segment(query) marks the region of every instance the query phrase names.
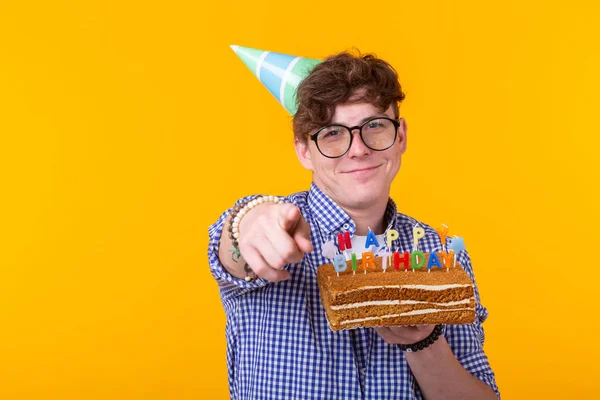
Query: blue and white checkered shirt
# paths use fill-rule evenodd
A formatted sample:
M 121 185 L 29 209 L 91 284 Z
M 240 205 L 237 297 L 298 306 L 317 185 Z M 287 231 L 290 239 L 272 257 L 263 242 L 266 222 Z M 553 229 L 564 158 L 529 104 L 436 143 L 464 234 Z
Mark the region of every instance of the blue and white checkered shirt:
M 222 267 L 218 257 L 219 241 L 229 210 L 222 214 L 218 221 L 209 228 L 210 239 L 208 253 L 211 272 L 217 281 L 226 315 L 226 327 L 228 375 L 231 399 L 286 399 L 423 399 L 422 394 L 402 352 L 397 346 L 388 344 L 372 329 L 366 328 L 338 331 L 330 330 L 320 299 L 316 276 L 317 267 L 330 262 L 321 255 L 321 245 L 344 230 L 354 234 L 356 227 L 351 218 L 313 183 L 309 191 L 290 195 L 285 200 L 296 205 L 310 226 L 314 252 L 305 255 L 300 263 L 286 266 L 292 278 L 274 284 L 260 278 L 250 283 L 232 276 Z M 444 325 L 443 333 L 456 358 L 469 373 L 488 385 L 499 395 L 493 372 L 483 350 L 484 336 L 482 325 L 489 313 L 481 304 L 478 290 L 475 284 L 476 313 L 477 317 L 474 325 Z M 386 212 L 387 227 L 399 231 L 399 240 L 394 241 L 392 251 L 412 251 L 412 229 L 418 221 L 397 212 L 395 203 L 390 199 Z M 441 248 L 441 241 L 435 229 L 419 222 L 425 230 L 425 237 L 419 240 L 419 250 L 429 252 Z M 475 283 L 470 259 L 466 251 L 461 251 L 458 260 Z M 250 196 L 238 201 L 243 201 L 256 196 Z

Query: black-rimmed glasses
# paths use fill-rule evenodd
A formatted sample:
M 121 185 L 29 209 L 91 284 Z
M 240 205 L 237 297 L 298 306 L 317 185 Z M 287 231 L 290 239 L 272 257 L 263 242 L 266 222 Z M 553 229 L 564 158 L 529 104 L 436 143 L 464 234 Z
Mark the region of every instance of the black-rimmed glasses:
M 330 158 L 336 158 L 341 157 L 347 153 L 351 147 L 353 139 L 352 131 L 358 129 L 362 142 L 370 149 L 376 151 L 382 151 L 388 149 L 395 143 L 400 122 L 394 119 L 382 117 L 378 117 L 369 120 L 358 126 L 348 127 L 340 124 L 326 126 L 309 136 L 311 140 L 315 141 L 317 148 L 323 156 Z

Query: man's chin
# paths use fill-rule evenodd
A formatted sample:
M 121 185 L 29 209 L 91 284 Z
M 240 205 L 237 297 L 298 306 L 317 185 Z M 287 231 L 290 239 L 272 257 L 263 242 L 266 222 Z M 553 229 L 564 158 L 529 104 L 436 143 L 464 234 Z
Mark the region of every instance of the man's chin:
M 377 198 L 381 193 L 383 186 L 381 183 L 372 181 L 359 181 L 353 182 L 350 186 L 352 191 L 362 198 Z

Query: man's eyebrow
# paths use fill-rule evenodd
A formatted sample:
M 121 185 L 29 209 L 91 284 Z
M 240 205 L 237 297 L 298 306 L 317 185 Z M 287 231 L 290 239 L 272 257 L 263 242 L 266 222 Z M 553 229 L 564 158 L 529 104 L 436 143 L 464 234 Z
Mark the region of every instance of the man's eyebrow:
M 381 117 L 386 118 L 390 118 L 387 114 L 383 113 L 378 113 L 380 114 L 376 114 L 363 118 L 358 125 L 360 125 L 367 121 L 375 118 L 379 118 Z M 333 121 L 328 125 L 345 125 L 343 122 Z

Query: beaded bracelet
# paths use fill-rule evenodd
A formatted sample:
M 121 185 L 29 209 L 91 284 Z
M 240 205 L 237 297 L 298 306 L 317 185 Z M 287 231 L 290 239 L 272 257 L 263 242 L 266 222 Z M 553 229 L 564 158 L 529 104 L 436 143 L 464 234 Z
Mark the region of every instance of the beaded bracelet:
M 441 336 L 442 332 L 442 325 L 437 324 L 434 329 L 429 336 L 422 340 L 413 344 L 408 345 L 398 344 L 396 345 L 402 350 L 408 352 L 415 352 L 424 349 L 432 344 Z
M 253 208 L 260 204 L 271 202 L 278 204 L 283 204 L 284 202 L 282 198 L 275 196 L 261 196 L 254 199 L 237 204 L 233 207 L 230 213 L 229 225 L 228 230 L 230 238 L 234 247 L 234 257 L 240 258 L 241 256 L 239 249 L 239 226 L 242 218 Z M 249 282 L 255 280 L 256 276 L 246 263 L 244 267 L 246 274 L 245 280 Z M 249 276 L 249 272 L 253 274 L 253 276 Z
M 284 202 L 282 198 L 275 196 L 261 196 L 251 200 L 235 205 L 230 213 L 229 236 L 236 248 L 238 248 L 239 230 L 239 226 L 242 218 L 253 208 L 260 204 L 271 202 L 278 204 L 283 204 Z
M 231 209 L 230 214 L 228 229 L 228 235 L 233 244 L 236 251 L 238 251 L 239 225 L 239 219 L 238 215 L 243 208 L 251 201 L 249 200 L 244 202 L 237 204 Z M 234 221 L 237 217 L 236 226 L 236 234 L 234 237 L 233 227 Z M 239 253 L 238 256 L 239 258 Z

